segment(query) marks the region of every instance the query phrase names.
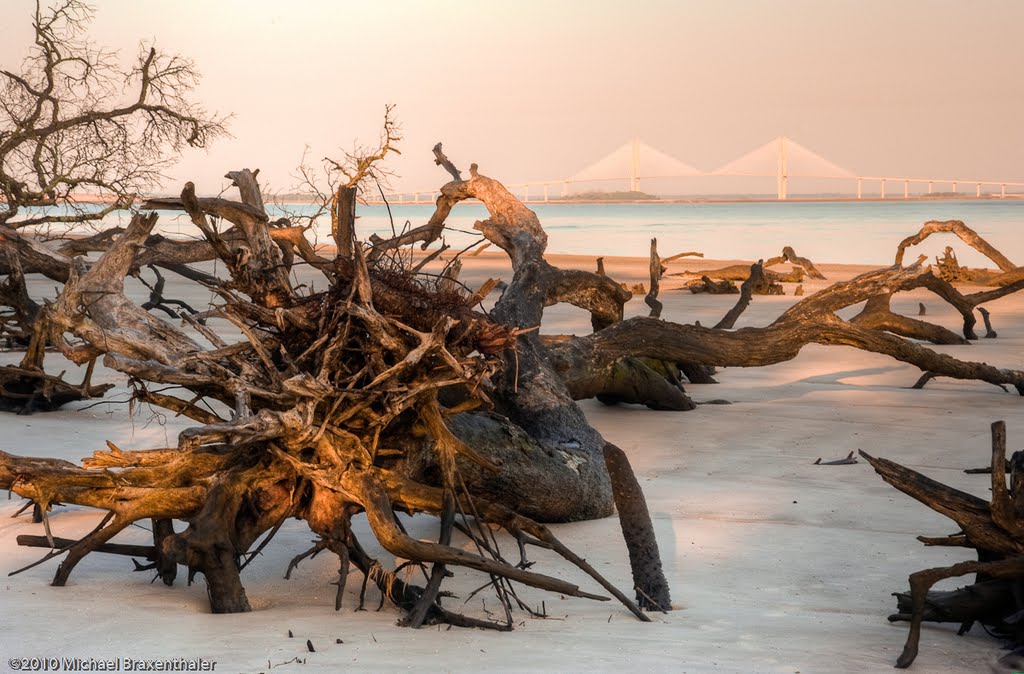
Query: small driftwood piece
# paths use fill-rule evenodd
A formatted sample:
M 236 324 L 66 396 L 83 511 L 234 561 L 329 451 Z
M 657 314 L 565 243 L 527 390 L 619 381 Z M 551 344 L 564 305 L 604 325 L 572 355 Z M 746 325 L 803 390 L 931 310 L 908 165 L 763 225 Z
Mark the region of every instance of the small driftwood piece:
M 432 150 L 435 157 L 435 163 L 445 169 L 451 176 L 454 181 L 462 181 L 461 173 L 447 157 L 442 150 L 442 143 L 438 142 L 433 148 Z
M 688 252 L 681 252 L 663 259 L 662 258 L 662 263 L 667 265 L 668 263 L 680 258 L 685 257 L 694 257 L 703 258 L 704 254 L 702 252 L 690 251 Z
M 796 268 L 802 269 L 811 279 L 820 280 L 826 280 L 826 278 L 815 266 L 808 258 L 797 255 L 791 246 L 785 246 L 780 256 L 774 257 L 769 259 L 765 262 L 765 266 L 769 267 L 788 262 Z
M 765 275 L 763 262 L 759 261 L 751 266 L 748 277 L 743 283 L 740 289 L 740 297 L 735 306 L 715 325 L 715 329 L 732 329 L 735 325 L 736 321 L 745 310 L 751 301 L 754 294 L 763 289 L 770 285 Z
M 992 327 L 990 317 L 990 313 L 985 307 L 978 307 L 978 311 L 982 316 L 986 331 L 985 338 L 995 338 L 998 336 Z
M 685 285 L 685 288 L 694 294 L 738 294 L 740 291 L 732 280 L 725 280 L 715 281 L 705 275 L 699 279 L 691 281 Z
M 906 249 L 920 243 L 933 234 L 938 233 L 952 233 L 996 264 L 1002 272 L 1012 272 L 1018 267 L 998 250 L 972 229 L 959 220 L 949 220 L 947 221 L 929 221 L 924 224 L 917 234 L 907 237 L 898 245 L 895 260 L 895 264 L 902 264 Z
M 859 463 L 852 450 L 847 457 L 840 459 L 828 461 L 823 461 L 820 457 L 815 461 L 813 465 L 850 465 Z
M 650 247 L 650 261 L 649 265 L 650 283 L 650 289 L 645 298 L 645 303 L 651 310 L 649 316 L 653 318 L 660 318 L 663 307 L 663 305 L 658 299 L 661 278 L 667 270 L 657 252 L 657 239 L 652 237 Z

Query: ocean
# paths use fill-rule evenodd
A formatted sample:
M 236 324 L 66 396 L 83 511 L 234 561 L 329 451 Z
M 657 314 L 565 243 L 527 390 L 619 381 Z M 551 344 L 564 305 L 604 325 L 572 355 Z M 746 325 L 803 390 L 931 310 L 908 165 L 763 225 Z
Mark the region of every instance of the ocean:
M 928 220 L 962 220 L 1017 264 L 1024 264 L 1024 200 L 891 200 L 887 201 L 676 203 L 551 203 L 531 204 L 549 236 L 548 253 L 648 257 L 651 237 L 657 237 L 659 253 L 664 257 L 685 251 L 700 251 L 709 259 L 754 260 L 778 255 L 786 244 L 814 262 L 891 265 L 899 241 L 913 234 Z M 452 210 L 444 240 L 456 251 L 480 239 L 472 224 L 488 215 L 480 203 L 461 203 Z M 921 253 L 933 256 L 952 244 L 961 263 L 971 266 L 993 266 L 953 235 L 936 235 L 907 254 L 908 263 Z M 358 206 L 357 234 L 364 240 L 372 233 L 389 237 L 393 227 L 385 204 Z M 433 204 L 392 204 L 391 213 L 396 230 L 425 224 L 433 211 Z M 196 229 L 182 213 L 162 211 L 159 229 L 168 234 L 194 235 Z M 319 242 L 329 243 L 329 220 L 324 218 L 312 230 Z M 294 212 L 309 214 L 312 206 L 299 204 L 284 207 Z M 277 206 L 271 206 L 272 219 L 285 214 Z

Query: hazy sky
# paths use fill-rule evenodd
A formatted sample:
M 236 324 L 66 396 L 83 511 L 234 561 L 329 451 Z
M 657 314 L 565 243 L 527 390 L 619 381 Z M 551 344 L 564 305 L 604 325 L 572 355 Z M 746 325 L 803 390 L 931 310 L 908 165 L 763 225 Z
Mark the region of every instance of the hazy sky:
M 132 54 L 139 39 L 155 40 L 159 47 L 191 57 L 203 74 L 199 97 L 211 109 L 236 115 L 229 126 L 233 137 L 186 156 L 174 171 L 175 180 L 193 179 L 203 192 L 218 190 L 226 170 L 258 166 L 272 187 L 285 191 L 294 181 L 289 177 L 308 143 L 316 159 L 359 141 L 375 141 L 385 103 L 395 103 L 404 130 L 403 155 L 392 161 L 398 188 L 417 189 L 442 185 L 447 176 L 432 163 L 430 148 L 439 139 L 459 166 L 478 161 L 482 172 L 508 182 L 562 178 L 589 164 L 634 136 L 698 168 L 710 170 L 782 134 L 858 173 L 1024 181 L 1024 2 L 1013 0 L 975 2 L 943 0 L 627 0 L 461 1 L 97 0 L 92 39 Z M 28 51 L 30 0 L 1 0 L 5 38 L 0 44 L 0 66 L 13 69 Z

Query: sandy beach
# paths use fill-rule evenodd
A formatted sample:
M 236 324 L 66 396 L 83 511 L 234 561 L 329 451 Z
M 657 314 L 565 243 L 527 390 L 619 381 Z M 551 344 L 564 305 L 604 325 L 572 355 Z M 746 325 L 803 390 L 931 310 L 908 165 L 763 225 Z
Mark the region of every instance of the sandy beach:
M 332 610 L 337 561 L 325 555 L 302 563 L 289 581 L 282 578 L 289 559 L 309 547 L 311 535 L 303 522 L 290 521 L 242 575 L 254 612 L 211 616 L 202 578 L 192 586 L 151 583 L 152 571 L 133 573 L 129 558 L 94 554 L 79 565 L 66 588 L 49 587 L 57 559 L 8 578 L 6 574 L 38 559 L 45 551 L 17 546 L 17 535 L 43 533 L 27 516 L 10 519 L 22 503 L 16 498 L 0 501 L 0 646 L 0 672 L 11 669 L 7 657 L 176 658 L 216 660 L 216 672 L 469 671 L 564 671 L 779 672 L 889 672 L 906 639 L 907 625 L 885 621 L 912 571 L 971 558 L 970 551 L 923 547 L 914 536 L 952 534 L 956 526 L 885 484 L 867 464 L 822 466 L 814 461 L 838 459 L 858 449 L 899 462 L 956 487 L 987 499 L 989 477 L 963 474 L 963 469 L 988 464 L 990 422 L 1006 419 L 1011 450 L 1024 443 L 1020 396 L 985 383 L 942 379 L 912 391 L 920 371 L 889 358 L 844 347 L 808 346 L 791 362 L 768 367 L 720 370 L 717 384 L 686 386 L 696 402 L 725 401 L 680 414 L 584 401 L 581 405 L 600 432 L 627 452 L 640 480 L 654 519 L 676 610 L 643 625 L 617 604 L 554 597 L 526 588 L 521 594 L 531 605 L 546 602 L 547 620 L 518 615 L 516 631 L 507 634 L 452 628 L 414 631 L 396 626 L 397 609 L 377 610 L 378 593 L 367 591 L 369 611 L 354 613 L 362 577 L 353 571 L 342 611 Z M 80 460 L 110 440 L 125 450 L 173 445 L 186 422 L 141 409 L 129 417 L 124 382 L 116 373 L 100 371 L 98 380 L 120 382 L 100 404 L 29 416 L 0 415 L 0 449 L 18 454 Z M 978 627 L 958 638 L 955 625 L 925 625 L 920 653 L 911 671 L 932 673 L 983 672 L 1000 656 L 999 643 Z M 999 366 L 1021 368 L 1024 349 L 1024 295 L 1011 295 L 988 305 L 1000 338 L 935 349 Z M 620 587 L 630 587 L 629 565 L 616 518 L 554 526 L 557 535 Z M 734 304 L 735 296 L 693 295 L 668 276 L 661 292 L 665 320 L 713 324 Z M 896 296 L 893 310 L 916 316 L 918 301 L 927 304 L 928 319 L 958 331 L 960 315 L 924 290 Z M 504 256 L 488 252 L 464 259 L 463 281 L 474 287 L 488 277 L 510 278 Z M 736 326 L 766 325 L 796 301 L 789 283 L 784 297 L 757 297 Z M 51 519 L 55 536 L 83 536 L 102 514 L 72 507 L 56 509 Z M 588 315 L 562 304 L 547 310 L 543 332 L 589 332 Z M 625 283 L 647 283 L 647 258 L 605 259 L 607 274 Z M 871 269 L 863 266 L 819 264 L 828 281 L 805 282 L 805 294 Z M 589 579 L 539 552 L 548 572 L 589 587 Z M 464 598 L 482 581 L 459 568 L 449 587 Z M 411 533 L 422 538 L 436 537 L 434 519 L 419 517 L 406 521 Z M 711 269 L 733 261 L 675 260 L 668 271 Z M 168 293 L 203 307 L 209 297 L 182 283 Z M 556 266 L 594 269 L 594 257 L 549 256 Z M 149 542 L 149 532 L 136 527 L 115 539 L 119 542 Z M 641 295 L 627 304 L 627 315 L 647 313 Z M 384 560 L 363 520 L 363 540 Z M 0 364 L 16 363 L 22 354 L 2 351 Z M 68 363 L 68 380 L 82 376 Z M 59 372 L 58 356 L 51 356 L 50 369 Z

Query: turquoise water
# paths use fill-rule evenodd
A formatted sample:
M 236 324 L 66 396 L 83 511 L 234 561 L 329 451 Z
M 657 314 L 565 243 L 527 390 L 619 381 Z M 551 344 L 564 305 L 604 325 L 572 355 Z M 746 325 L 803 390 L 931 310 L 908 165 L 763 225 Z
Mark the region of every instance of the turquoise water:
M 961 219 L 1018 264 L 1024 264 L 1024 200 L 891 201 L 877 202 L 754 202 L 728 203 L 532 204 L 549 236 L 548 252 L 591 255 L 648 256 L 650 237 L 657 237 L 662 256 L 695 249 L 714 259 L 757 259 L 777 255 L 785 245 L 792 245 L 798 253 L 818 262 L 892 264 L 895 248 L 902 239 L 916 232 L 926 220 Z M 480 237 L 471 226 L 488 215 L 480 203 L 457 204 L 448 221 L 447 243 L 456 249 L 469 245 Z M 391 226 L 385 205 L 361 205 L 358 209 L 357 231 L 364 240 L 371 233 L 390 236 Z M 907 257 L 911 261 L 919 252 L 933 256 L 946 245 L 954 245 L 961 263 L 973 266 L 985 265 L 983 258 L 948 235 L 934 237 Z M 391 205 L 395 226 L 400 230 L 407 221 L 412 228 L 426 223 L 433 210 L 433 204 Z M 186 216 L 173 212 L 163 212 L 158 227 L 165 232 L 191 235 L 196 232 Z M 312 232 L 322 242 L 328 242 L 329 222 L 319 222 Z M 311 212 L 308 206 L 289 206 L 298 212 Z M 275 218 L 282 214 L 273 209 Z
M 531 204 L 549 236 L 548 252 L 594 255 L 648 256 L 651 237 L 657 237 L 662 256 L 695 249 L 714 259 L 755 259 L 777 255 L 785 245 L 792 245 L 798 253 L 817 261 L 890 265 L 900 240 L 916 232 L 926 220 L 961 219 L 1013 260 L 1024 265 L 1024 200 L 992 201 L 957 201 L 679 203 L 625 204 Z M 454 247 L 466 246 L 479 236 L 455 230 L 471 230 L 474 222 L 488 215 L 480 203 L 457 205 L 448 221 L 447 242 Z M 391 233 L 385 206 L 360 206 L 357 227 L 361 235 Z M 954 245 L 962 263 L 979 267 L 984 259 L 948 235 L 931 238 L 919 251 L 932 256 L 946 245 Z M 426 223 L 432 211 L 432 205 L 392 205 L 395 222 L 399 229 L 408 220 L 413 227 Z

